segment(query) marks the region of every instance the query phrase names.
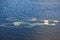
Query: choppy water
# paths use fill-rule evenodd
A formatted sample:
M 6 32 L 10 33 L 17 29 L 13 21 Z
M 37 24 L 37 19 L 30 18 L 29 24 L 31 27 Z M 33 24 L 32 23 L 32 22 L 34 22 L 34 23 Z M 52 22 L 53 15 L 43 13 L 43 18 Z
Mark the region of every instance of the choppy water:
M 0 0 L 0 40 L 60 40 L 60 6 L 60 0 L 45 0 L 47 1 L 43 0 Z M 56 24 L 57 25 L 39 25 L 31 26 L 31 24 L 36 23 L 42 23 L 42 20 L 55 20 L 59 21 L 59 22 L 54 23 Z M 13 25 L 14 22 L 23 22 L 21 25 L 17 26 Z M 51 21 L 48 23 L 53 23 L 55 22 Z

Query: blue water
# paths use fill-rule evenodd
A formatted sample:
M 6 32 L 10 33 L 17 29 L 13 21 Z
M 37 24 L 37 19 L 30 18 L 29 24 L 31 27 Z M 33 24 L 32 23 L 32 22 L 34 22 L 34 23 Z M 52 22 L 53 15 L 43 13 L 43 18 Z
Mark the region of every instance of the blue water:
M 60 22 L 60 0 L 45 0 L 47 1 L 43 0 L 0 0 L 0 25 L 6 23 L 7 24 L 7 28 L 6 26 L 0 26 L 0 40 L 60 40 L 60 24 L 59 26 Z M 32 18 L 37 18 L 39 20 L 59 20 L 59 22 L 55 24 L 58 24 L 54 26 L 40 26 L 28 27 L 29 25 L 25 24 L 27 25 L 22 25 L 18 27 L 16 27 L 13 25 L 11 24 L 16 21 L 21 21 L 28 22 L 27 19 L 31 19 Z M 5 20 L 8 19 L 10 20 Z

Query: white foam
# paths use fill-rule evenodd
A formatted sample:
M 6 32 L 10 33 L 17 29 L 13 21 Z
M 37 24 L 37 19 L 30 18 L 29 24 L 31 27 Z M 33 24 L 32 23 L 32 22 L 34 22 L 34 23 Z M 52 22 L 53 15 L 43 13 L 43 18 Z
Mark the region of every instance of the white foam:
M 23 23 L 21 22 L 13 22 L 13 25 L 15 26 L 19 26 Z
M 54 20 L 54 22 L 58 22 L 60 21 Z
M 30 25 L 33 26 L 44 26 L 45 25 L 52 26 L 57 25 L 55 23 L 51 24 L 47 24 L 41 23 L 34 23 Z
M 30 18 L 32 19 L 28 19 L 28 21 L 37 21 L 37 18 Z

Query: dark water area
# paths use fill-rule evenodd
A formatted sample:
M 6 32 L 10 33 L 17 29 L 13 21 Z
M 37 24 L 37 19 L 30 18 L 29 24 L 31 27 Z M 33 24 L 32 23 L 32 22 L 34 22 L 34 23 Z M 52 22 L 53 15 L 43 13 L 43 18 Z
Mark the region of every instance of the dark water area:
M 6 27 L 4 28 L 5 27 L 0 27 L 0 39 L 3 40 L 59 40 L 60 38 L 60 26 L 59 28 L 57 27 L 53 27 L 49 26 L 51 27 L 45 26 L 40 26 L 42 27 L 37 26 L 36 27 L 30 28 L 14 28 L 16 27 L 12 28 L 11 27 L 7 28 Z
M 60 5 L 60 0 L 45 0 L 47 1 L 43 0 L 0 0 L 0 40 L 60 40 Z M 36 23 L 41 21 L 39 20 L 43 21 L 41 20 L 58 20 L 59 22 L 55 23 L 57 25 L 49 25 L 51 26 L 47 25 L 41 25 L 31 26 L 30 24 Z M 17 27 L 16 25 L 13 25 L 13 22 L 23 22 L 23 24 L 21 24 L 21 25 Z M 38 21 L 32 21 L 29 19 L 33 18 L 35 20 L 34 18 L 38 19 L 36 20 Z M 53 23 L 55 22 L 51 22 Z M 29 20 L 31 21 L 28 21 Z

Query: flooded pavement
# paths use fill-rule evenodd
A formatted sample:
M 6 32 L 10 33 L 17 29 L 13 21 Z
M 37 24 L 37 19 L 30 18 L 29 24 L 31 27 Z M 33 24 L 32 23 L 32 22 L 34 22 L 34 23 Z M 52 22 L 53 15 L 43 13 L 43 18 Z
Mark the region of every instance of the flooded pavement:
M 60 0 L 1 0 L 0 3 L 0 40 L 60 40 Z

